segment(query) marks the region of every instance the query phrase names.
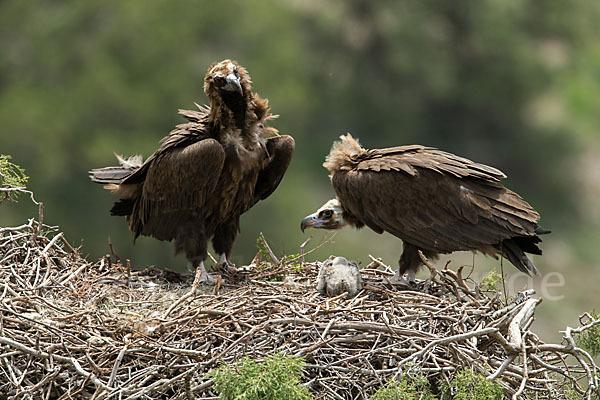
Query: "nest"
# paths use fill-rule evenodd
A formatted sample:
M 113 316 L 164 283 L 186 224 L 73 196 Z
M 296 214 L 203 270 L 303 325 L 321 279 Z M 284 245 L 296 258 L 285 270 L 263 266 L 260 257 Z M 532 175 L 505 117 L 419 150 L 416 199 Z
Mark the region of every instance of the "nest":
M 283 260 L 274 261 L 269 255 L 246 268 L 247 280 L 236 284 L 221 284 L 179 301 L 189 290 L 190 279 L 173 272 L 150 269 L 136 272 L 109 255 L 93 263 L 82 257 L 57 229 L 43 224 L 41 216 L 21 226 L 0 228 L 0 398 L 18 399 L 80 398 L 85 399 L 179 399 L 218 398 L 206 373 L 222 363 L 230 364 L 244 356 L 260 359 L 277 352 L 306 358 L 303 380 L 317 399 L 366 399 L 392 379 L 417 370 L 434 382 L 447 381 L 466 367 L 497 381 L 509 398 L 564 399 L 565 388 L 588 398 L 598 391 L 598 370 L 590 355 L 576 345 L 573 336 L 600 323 L 589 317 L 579 329 L 566 328 L 563 344 L 545 344 L 529 329 L 538 300 L 526 292 L 506 304 L 497 293 L 484 292 L 458 272 L 431 269 L 431 275 L 415 292 L 381 282 L 389 273 L 377 259 L 361 271 L 366 286 L 355 298 L 319 296 L 313 285 L 319 268 L 316 263 L 302 263 L 294 269 Z M 283 281 L 268 281 L 274 276 L 269 271 L 283 276 Z

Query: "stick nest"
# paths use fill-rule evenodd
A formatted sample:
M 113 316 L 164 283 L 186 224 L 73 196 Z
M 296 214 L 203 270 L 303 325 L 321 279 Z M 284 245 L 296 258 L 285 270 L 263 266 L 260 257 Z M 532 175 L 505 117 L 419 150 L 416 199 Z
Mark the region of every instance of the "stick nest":
M 173 272 L 150 269 L 134 272 L 108 255 L 93 264 L 81 256 L 56 229 L 40 223 L 41 217 L 19 227 L 0 227 L 0 397 L 15 399 L 79 398 L 84 399 L 177 399 L 216 398 L 212 382 L 204 375 L 213 368 L 247 356 L 260 359 L 277 352 L 306 358 L 303 380 L 317 399 L 367 399 L 390 379 L 418 370 L 433 382 L 452 379 L 458 371 L 467 368 L 496 380 L 510 398 L 563 399 L 568 391 L 579 393 L 575 398 L 591 398 L 598 386 L 598 370 L 589 354 L 576 346 L 572 336 L 599 324 L 588 315 L 579 329 L 566 328 L 563 344 L 545 344 L 529 329 L 539 301 L 526 292 L 505 304 L 497 292 L 484 292 L 458 272 L 431 269 L 431 275 L 415 292 L 381 282 L 390 271 L 376 269 L 384 265 L 377 259 L 361 270 L 366 286 L 354 299 L 320 297 L 314 286 L 319 264 L 255 259 L 246 272 L 249 278 L 239 283 L 205 288 L 204 292 L 172 307 L 189 289 L 190 279 Z M 270 269 L 284 280 L 268 281 Z

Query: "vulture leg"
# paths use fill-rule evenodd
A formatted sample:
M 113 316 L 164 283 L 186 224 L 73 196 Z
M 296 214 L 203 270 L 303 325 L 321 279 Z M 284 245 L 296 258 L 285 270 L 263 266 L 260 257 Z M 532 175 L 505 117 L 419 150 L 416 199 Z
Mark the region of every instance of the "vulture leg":
M 175 241 L 175 246 L 176 252 L 183 250 L 188 260 L 196 270 L 193 289 L 194 293 L 198 283 L 202 282 L 213 283 L 217 281 L 206 272 L 204 265 L 204 260 L 207 255 L 207 240 L 204 231 L 202 221 L 198 218 L 192 218 L 181 226 Z
M 214 249 L 220 257 L 217 266 L 231 273 L 237 272 L 237 270 L 229 263 L 228 258 L 231 254 L 236 235 L 239 230 L 239 220 L 235 221 L 229 221 L 217 227 L 212 241 Z
M 399 261 L 399 268 L 396 274 L 389 281 L 394 282 L 405 281 L 413 285 L 416 281 L 416 272 L 423 263 L 417 251 L 421 250 L 426 257 L 435 259 L 437 257 L 437 253 L 420 249 L 417 247 L 409 243 L 403 242 L 403 252 Z M 402 278 L 406 273 L 406 278 Z

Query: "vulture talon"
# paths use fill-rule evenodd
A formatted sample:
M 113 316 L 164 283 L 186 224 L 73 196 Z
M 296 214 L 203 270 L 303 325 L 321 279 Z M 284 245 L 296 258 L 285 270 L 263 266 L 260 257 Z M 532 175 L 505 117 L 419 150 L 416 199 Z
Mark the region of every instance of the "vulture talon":
M 211 285 L 215 285 L 219 277 L 214 275 L 208 274 L 202 261 L 196 269 L 194 280 L 192 284 L 192 290 L 195 292 L 199 284 L 204 284 Z
M 200 284 L 213 285 L 217 283 L 219 275 L 215 275 L 206 273 L 199 278 L 198 283 Z
M 416 284 L 416 280 L 409 280 L 407 276 L 401 276 L 397 274 L 389 278 L 384 279 L 393 284 L 397 284 L 412 285 Z
M 418 286 L 416 281 L 414 280 L 409 280 L 407 276 L 398 277 L 398 275 L 395 275 L 390 278 L 384 278 L 382 282 L 390 284 L 394 286 L 399 286 L 403 287 L 407 289 L 413 289 L 417 287 Z
M 215 266 L 215 270 L 220 271 L 221 271 L 226 274 L 234 276 L 239 273 L 238 269 L 233 264 L 229 262 L 224 254 L 222 254 L 218 262 Z

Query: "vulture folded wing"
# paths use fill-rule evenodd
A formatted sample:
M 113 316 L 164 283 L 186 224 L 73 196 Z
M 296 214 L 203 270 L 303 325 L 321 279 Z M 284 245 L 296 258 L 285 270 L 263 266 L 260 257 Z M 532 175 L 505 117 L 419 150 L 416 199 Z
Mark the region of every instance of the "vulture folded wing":
M 170 240 L 175 238 L 178 227 L 188 220 L 191 214 L 201 215 L 203 211 L 210 208 L 205 207 L 206 202 L 210 200 L 219 179 L 225 158 L 225 153 L 221 144 L 213 139 L 204 139 L 184 147 L 173 147 L 167 152 L 162 152 L 154 157 L 151 163 L 147 166 L 147 170 L 141 196 L 135 206 L 131 217 L 130 224 L 137 237 L 140 234 L 150 235 L 162 240 Z
M 385 230 L 412 244 L 428 250 L 444 252 L 479 249 L 515 236 L 534 236 L 539 215 L 518 195 L 497 183 L 505 175 L 496 169 L 435 149 L 419 146 L 407 146 L 380 150 L 371 150 L 360 155 L 351 169 L 336 172 L 332 178 L 332 184 L 345 209 L 376 231 Z
M 172 131 L 168 135 L 161 139 L 161 145 L 141 166 L 122 181 L 122 184 L 136 184 L 144 181 L 151 165 L 153 165 L 156 159 L 176 148 L 183 147 L 199 141 L 205 139 L 209 138 L 207 127 L 210 108 L 196 104 L 199 110 L 190 110 L 180 109 L 179 114 L 184 116 L 189 122 L 180 124 Z
M 266 146 L 269 157 L 269 162 L 259 174 L 254 192 L 254 203 L 267 198 L 277 188 L 283 177 L 288 167 L 292 157 L 295 145 L 292 136 L 282 135 L 269 138 L 266 141 Z
M 415 168 L 419 168 L 428 169 L 443 174 L 449 174 L 459 178 L 464 177 L 478 178 L 490 181 L 496 182 L 507 177 L 502 172 L 492 167 L 483 164 L 477 163 L 465 158 L 433 148 L 417 145 L 412 145 L 408 146 L 402 146 L 378 150 L 370 150 L 361 155 L 356 169 L 377 171 L 384 170 L 403 171 L 411 175 L 415 175 Z

